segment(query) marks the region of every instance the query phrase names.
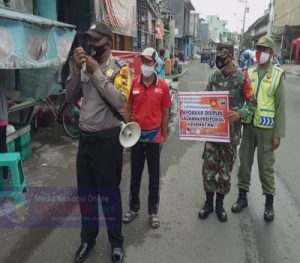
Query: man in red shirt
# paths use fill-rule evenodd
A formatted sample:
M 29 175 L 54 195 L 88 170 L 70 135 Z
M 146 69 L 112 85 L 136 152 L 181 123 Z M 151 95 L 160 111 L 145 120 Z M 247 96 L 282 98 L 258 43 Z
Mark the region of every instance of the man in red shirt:
M 142 129 L 142 133 L 139 141 L 131 150 L 131 175 L 129 211 L 123 216 L 123 223 L 129 223 L 137 217 L 140 206 L 139 194 L 141 179 L 144 167 L 145 159 L 147 159 L 149 178 L 148 212 L 150 216 L 150 224 L 152 228 L 158 228 L 160 224 L 158 216 L 159 198 L 160 164 L 160 147 L 167 135 L 168 124 L 169 120 L 169 109 L 171 105 L 171 100 L 168 86 L 155 72 L 159 59 L 157 52 L 152 48 L 146 48 L 141 55 L 141 66 L 142 74 L 133 79 L 132 86 L 128 101 L 127 109 L 125 113 L 125 120 L 128 122 L 133 121 L 138 123 Z

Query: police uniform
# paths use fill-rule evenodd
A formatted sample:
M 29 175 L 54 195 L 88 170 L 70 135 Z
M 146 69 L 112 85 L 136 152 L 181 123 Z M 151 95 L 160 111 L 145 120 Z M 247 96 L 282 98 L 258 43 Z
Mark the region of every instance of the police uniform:
M 66 99 L 70 102 L 74 102 L 83 97 L 80 116 L 80 132 L 79 145 L 77 157 L 77 175 L 78 193 L 82 220 L 81 237 L 82 243 L 93 244 L 99 231 L 98 204 L 98 194 L 101 201 L 106 222 L 108 235 L 112 248 L 117 248 L 122 247 L 123 241 L 123 237 L 121 232 L 122 222 L 121 224 L 122 213 L 121 198 L 119 186 L 121 180 L 123 149 L 119 142 L 120 122 L 114 115 L 103 99 L 104 98 L 116 109 L 120 112 L 124 111 L 130 91 L 131 83 L 131 77 L 129 69 L 123 61 L 111 56 L 107 62 L 103 64 L 90 76 L 83 67 L 79 76 L 72 72 L 67 80 Z

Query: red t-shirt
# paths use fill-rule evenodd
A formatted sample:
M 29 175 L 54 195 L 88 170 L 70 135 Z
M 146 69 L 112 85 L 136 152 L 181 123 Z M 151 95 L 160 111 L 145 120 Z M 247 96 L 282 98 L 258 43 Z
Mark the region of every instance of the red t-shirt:
M 132 120 L 138 123 L 143 131 L 148 131 L 157 129 L 161 130 L 162 122 L 162 117 L 163 109 L 168 109 L 171 105 L 171 99 L 169 89 L 165 81 L 158 77 L 155 77 L 153 83 L 147 88 L 144 84 L 142 80 L 142 76 L 138 76 L 133 79 L 131 91 L 129 96 L 128 103 L 133 109 Z M 161 133 L 160 131 L 154 142 L 161 142 Z

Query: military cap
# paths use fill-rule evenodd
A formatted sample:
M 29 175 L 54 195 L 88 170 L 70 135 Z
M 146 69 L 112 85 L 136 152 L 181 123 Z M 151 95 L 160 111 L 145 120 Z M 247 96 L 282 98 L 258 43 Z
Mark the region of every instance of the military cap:
M 230 53 L 231 54 L 233 54 L 234 50 L 234 46 L 232 44 L 228 44 L 220 43 L 217 45 L 216 52 L 217 50 L 216 54 L 217 56 L 221 56 L 226 55 Z
M 110 38 L 111 41 L 113 39 L 113 35 L 112 31 L 105 23 L 101 22 L 97 22 L 92 25 L 91 26 L 85 33 L 85 34 L 97 39 L 103 37 L 101 36 L 106 36 Z
M 267 36 L 265 36 L 261 37 L 258 41 L 257 46 L 261 46 L 270 48 L 274 50 L 275 50 L 275 43 L 273 39 L 271 37 Z

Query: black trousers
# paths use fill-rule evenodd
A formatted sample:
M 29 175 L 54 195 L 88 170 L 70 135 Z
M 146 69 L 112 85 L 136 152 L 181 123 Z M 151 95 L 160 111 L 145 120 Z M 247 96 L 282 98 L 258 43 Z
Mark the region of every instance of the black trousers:
M 77 157 L 77 175 L 78 193 L 81 216 L 81 221 L 82 225 L 81 232 L 81 242 L 93 243 L 98 235 L 99 229 L 99 203 L 101 202 L 103 212 L 109 240 L 111 244 L 112 248 L 121 247 L 123 243 L 122 228 L 122 213 L 121 196 L 119 187 L 121 179 L 123 156 L 123 149 L 119 142 L 118 138 L 120 129 L 117 128 L 96 133 L 81 133 L 79 140 L 79 147 Z M 100 220 L 101 227 L 104 225 L 104 221 Z
M 141 180 L 144 167 L 145 159 L 147 160 L 148 169 L 149 177 L 149 184 L 148 207 L 148 214 L 157 214 L 159 206 L 159 192 L 160 170 L 160 144 L 156 143 L 146 143 L 138 142 L 131 150 L 131 173 L 130 196 L 129 204 L 130 206 L 130 210 L 137 212 L 140 208 L 140 201 L 139 196 Z
M 7 135 L 6 130 L 6 126 L 0 126 L 0 153 L 6 153 L 7 151 L 6 137 Z M 6 178 L 7 178 L 8 174 L 8 167 L 4 167 L 0 169 L 3 169 L 3 177 Z

